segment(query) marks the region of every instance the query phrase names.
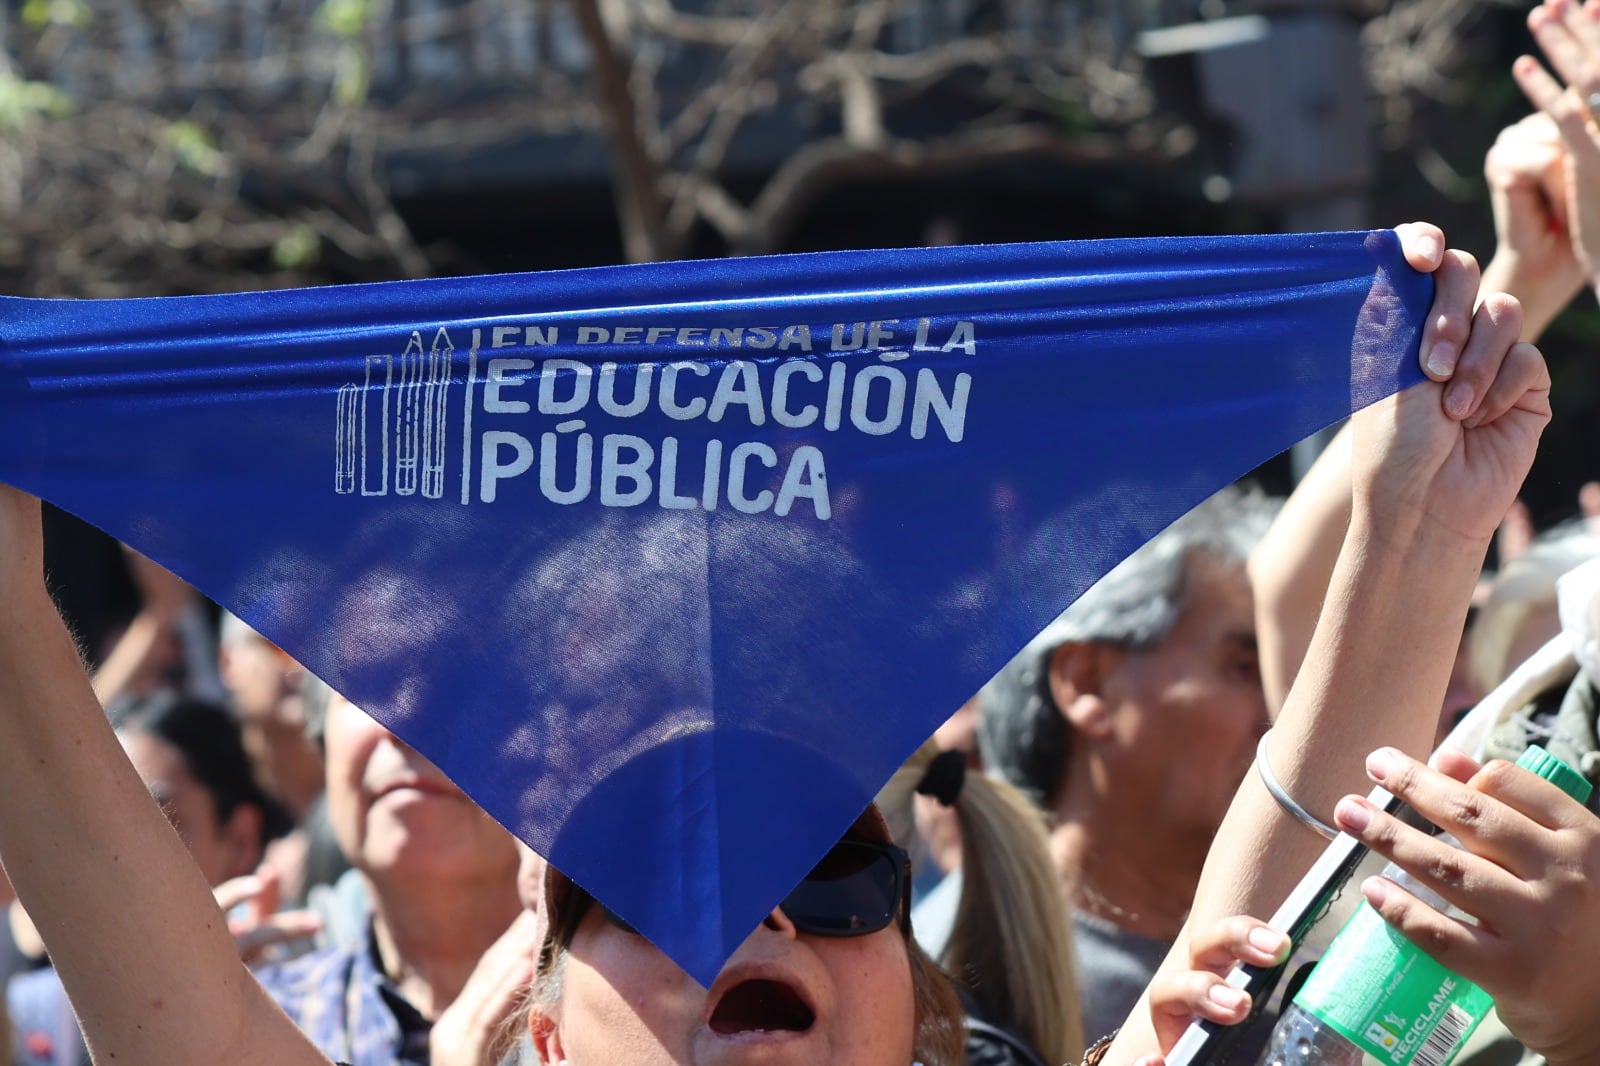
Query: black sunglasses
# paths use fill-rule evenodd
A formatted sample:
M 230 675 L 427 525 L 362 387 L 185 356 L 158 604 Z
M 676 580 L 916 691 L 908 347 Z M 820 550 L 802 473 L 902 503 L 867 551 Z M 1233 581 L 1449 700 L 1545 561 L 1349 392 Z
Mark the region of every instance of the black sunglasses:
M 911 870 L 908 852 L 897 846 L 847 838 L 838 842 L 779 905 L 797 930 L 819 936 L 838 938 L 862 936 L 880 931 L 898 919 L 905 935 L 909 937 Z M 600 907 L 607 921 L 626 932 L 638 931 L 604 905 Z

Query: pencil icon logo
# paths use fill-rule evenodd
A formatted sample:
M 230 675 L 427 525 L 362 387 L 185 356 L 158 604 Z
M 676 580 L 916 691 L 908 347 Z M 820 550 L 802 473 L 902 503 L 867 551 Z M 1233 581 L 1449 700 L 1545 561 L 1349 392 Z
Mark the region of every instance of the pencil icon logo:
M 420 330 L 412 333 L 401 355 L 367 355 L 362 382 L 347 382 L 338 389 L 335 423 L 335 492 L 340 495 L 385 496 L 391 493 L 442 499 L 448 462 L 447 423 L 454 345 L 446 329 L 439 328 L 426 352 Z
M 359 451 L 359 423 L 358 414 L 361 391 L 354 383 L 345 383 L 340 389 L 337 398 L 336 437 L 336 466 L 335 491 L 339 494 L 352 494 L 355 490 Z
M 427 371 L 422 399 L 422 496 L 436 500 L 443 497 L 446 460 L 446 416 L 454 347 L 446 330 L 441 327 L 435 335 L 427 359 Z
M 397 392 L 398 396 L 395 430 L 395 456 L 394 491 L 400 495 L 413 495 L 417 490 L 421 454 L 424 409 L 423 394 L 424 353 L 420 333 L 414 332 L 399 359 Z

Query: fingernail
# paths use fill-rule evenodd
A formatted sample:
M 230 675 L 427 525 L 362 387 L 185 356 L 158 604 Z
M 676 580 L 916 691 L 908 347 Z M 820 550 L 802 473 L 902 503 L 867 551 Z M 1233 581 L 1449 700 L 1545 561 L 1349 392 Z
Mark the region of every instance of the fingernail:
M 1248 936 L 1248 941 L 1251 946 L 1264 953 L 1276 957 L 1282 950 L 1288 946 L 1288 937 L 1278 931 L 1264 927 L 1258 927 L 1251 930 Z
M 1430 235 L 1417 238 L 1415 245 L 1418 252 L 1430 262 L 1439 260 L 1443 253 L 1443 246 L 1437 238 Z
M 1369 904 L 1375 908 L 1381 907 L 1388 895 L 1388 884 L 1383 878 L 1374 876 L 1369 878 L 1361 884 L 1361 889 L 1363 896 Z
M 1226 984 L 1212 985 L 1206 995 L 1214 1004 L 1231 1011 L 1236 1011 L 1245 1007 L 1248 1003 L 1247 995 L 1242 991 Z
M 1426 368 L 1430 374 L 1441 378 L 1449 376 L 1455 368 L 1457 353 L 1456 347 L 1448 341 L 1440 340 L 1433 345 L 1428 354 L 1426 362 Z
M 1334 812 L 1336 822 L 1353 834 L 1359 834 L 1367 828 L 1371 820 L 1371 813 L 1364 805 L 1351 796 L 1339 800 Z
M 1399 753 L 1392 748 L 1384 747 L 1373 751 L 1366 760 L 1366 769 L 1369 777 L 1376 782 L 1382 784 L 1400 765 Z
M 1456 420 L 1464 419 L 1471 409 L 1473 400 L 1473 391 L 1470 385 L 1463 382 L 1455 382 L 1447 389 L 1444 399 L 1444 405 L 1447 415 Z

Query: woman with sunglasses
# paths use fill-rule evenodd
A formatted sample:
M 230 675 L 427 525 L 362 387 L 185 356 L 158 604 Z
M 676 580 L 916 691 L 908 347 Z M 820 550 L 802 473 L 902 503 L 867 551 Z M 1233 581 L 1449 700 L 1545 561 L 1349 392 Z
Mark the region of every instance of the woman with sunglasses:
M 751 1061 L 852 1064 L 921 1062 L 931 1066 L 962 1061 L 961 1007 L 949 982 L 909 936 L 909 858 L 891 840 L 882 816 L 871 807 L 741 946 L 706 991 L 647 941 L 552 867 L 547 869 L 544 896 L 548 923 L 537 965 L 529 1022 L 534 1049 L 543 1063 L 713 1063 Z
M 38 502 L 8 487 L 0 493 L 0 847 L 20 897 L 45 937 L 97 1061 L 132 1066 L 221 1061 L 236 1066 L 325 1066 L 327 1061 L 277 1008 L 241 963 L 203 878 L 134 772 L 93 697 L 74 646 L 44 586 Z M 908 937 L 900 902 L 888 908 L 880 880 L 847 871 L 879 862 L 854 847 L 771 913 L 739 949 L 708 992 L 699 988 L 652 946 L 552 882 L 549 960 L 542 969 L 532 1034 L 541 1059 L 552 1065 L 814 1063 L 903 1066 L 925 1052 L 928 1066 L 954 1066 L 936 1030 L 954 1023 L 917 984 L 938 982 Z M 1452 504 L 1451 514 L 1484 517 L 1491 533 L 1505 507 L 1496 492 L 1508 478 L 1512 495 L 1530 463 L 1538 432 L 1500 435 L 1492 422 L 1537 389 L 1543 362 L 1506 330 L 1500 301 L 1467 337 L 1476 281 L 1466 287 L 1442 275 L 1423 350 L 1441 335 L 1435 323 L 1457 324 L 1458 375 L 1472 414 L 1450 409 L 1454 437 L 1433 432 L 1440 391 L 1411 390 L 1405 412 L 1431 402 L 1435 414 L 1374 421 L 1371 490 L 1395 510 Z M 1363 635 L 1374 662 L 1363 683 L 1400 688 L 1411 666 L 1392 651 L 1406 646 L 1387 611 L 1379 619 L 1342 622 Z M 1346 588 L 1361 590 L 1394 579 L 1383 533 L 1352 523 L 1352 569 L 1339 575 Z M 1254 840 L 1236 833 L 1218 842 L 1232 884 L 1250 881 L 1265 857 Z M 1416 268 L 1435 271 L 1448 258 L 1436 228 L 1402 227 L 1402 245 Z M 859 825 L 849 837 L 903 871 L 879 830 Z M 1503 437 L 1502 446 L 1460 450 L 1460 419 L 1470 418 L 1479 440 Z M 1367 664 L 1335 654 L 1320 660 L 1314 647 L 1310 670 Z M 1408 599 L 1441 578 L 1425 568 L 1405 585 Z M 1474 476 L 1429 479 L 1442 447 L 1451 470 Z M 1264 830 L 1281 835 L 1275 809 L 1258 814 Z M 1420 437 L 1405 430 L 1419 418 L 1425 425 Z M 1130 1053 L 1114 1062 L 1154 1061 Z M 842 897 L 871 905 L 841 907 Z M 1358 730 L 1359 751 L 1372 747 Z

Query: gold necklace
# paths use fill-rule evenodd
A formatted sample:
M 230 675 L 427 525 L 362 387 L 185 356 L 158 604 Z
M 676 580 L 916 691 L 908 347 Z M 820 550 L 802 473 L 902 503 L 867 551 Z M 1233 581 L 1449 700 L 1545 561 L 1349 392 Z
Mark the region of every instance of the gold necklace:
M 1088 880 L 1086 876 L 1080 875 L 1076 882 L 1075 891 L 1080 906 L 1091 913 L 1111 920 L 1120 925 L 1131 925 L 1139 922 L 1142 918 L 1141 914 L 1121 907 L 1096 889 Z

